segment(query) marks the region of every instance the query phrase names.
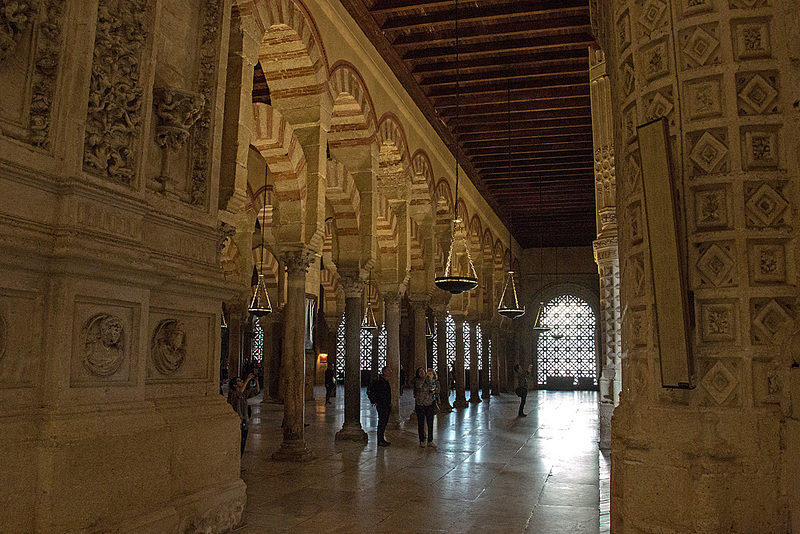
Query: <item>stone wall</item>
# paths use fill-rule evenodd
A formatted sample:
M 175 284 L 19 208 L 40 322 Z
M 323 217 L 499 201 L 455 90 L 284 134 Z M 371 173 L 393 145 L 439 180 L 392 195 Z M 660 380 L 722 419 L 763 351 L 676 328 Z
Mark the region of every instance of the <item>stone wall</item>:
M 218 264 L 217 184 L 222 91 L 230 8 L 228 1 L 208 0 L 191 4 L 153 0 L 46 1 L 8 4 L 0 15 L 0 156 L 0 239 L 4 243 L 0 264 L 0 442 L 0 532 L 224 532 L 239 523 L 244 505 L 244 486 L 238 472 L 238 420 L 218 392 L 219 302 L 236 288 L 224 282 Z

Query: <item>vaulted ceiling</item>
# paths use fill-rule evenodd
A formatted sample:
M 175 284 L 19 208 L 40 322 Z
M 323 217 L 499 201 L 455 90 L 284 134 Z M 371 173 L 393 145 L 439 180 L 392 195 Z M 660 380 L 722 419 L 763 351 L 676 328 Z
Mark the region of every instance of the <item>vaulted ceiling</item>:
M 484 197 L 509 225 L 521 247 L 590 245 L 595 236 L 593 156 L 588 71 L 588 48 L 591 43 L 589 0 L 459 0 L 457 18 L 455 0 L 341 0 L 448 146 L 454 146 L 453 133 L 457 133 L 460 163 Z

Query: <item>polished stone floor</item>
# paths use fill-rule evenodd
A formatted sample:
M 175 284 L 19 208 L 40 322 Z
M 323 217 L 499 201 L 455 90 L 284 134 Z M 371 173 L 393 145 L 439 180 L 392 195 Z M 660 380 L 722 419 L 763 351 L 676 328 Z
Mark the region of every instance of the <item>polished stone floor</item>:
M 526 408 L 529 417 L 516 417 L 518 398 L 508 393 L 448 414 L 437 415 L 433 438 L 439 449 L 419 448 L 415 420 L 409 421 L 414 401 L 408 389 L 401 398 L 400 423 L 386 432 L 391 447 L 377 448 L 375 435 L 376 413 L 362 394 L 362 423 L 369 434 L 368 444 L 334 442 L 334 436 L 343 423 L 343 392 L 340 386 L 338 397 L 326 407 L 322 388 L 317 388 L 315 400 L 307 403 L 306 439 L 316 458 L 306 463 L 275 462 L 269 457 L 280 446 L 282 405 L 254 404 L 254 418 L 242 464 L 246 470 L 241 474 L 248 487 L 245 523 L 238 533 L 325 533 L 382 532 L 425 533 L 599 533 L 608 532 L 608 500 L 600 497 L 600 487 L 608 484 L 608 463 L 597 448 L 597 393 L 531 391 Z

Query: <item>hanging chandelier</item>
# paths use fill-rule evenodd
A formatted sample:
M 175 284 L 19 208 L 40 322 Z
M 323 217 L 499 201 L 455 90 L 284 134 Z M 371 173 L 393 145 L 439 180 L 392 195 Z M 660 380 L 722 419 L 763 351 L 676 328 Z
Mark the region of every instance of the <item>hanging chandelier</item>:
M 511 249 L 512 235 L 509 230 L 509 267 L 497 310 L 499 315 L 510 319 L 514 319 L 525 315 L 525 307 L 520 306 L 517 293 L 514 277 L 514 272 L 511 267 Z M 510 176 L 511 158 L 511 131 L 510 108 L 510 78 L 507 83 L 507 118 L 508 142 L 507 151 L 508 173 Z
M 540 302 L 537 312 L 536 318 L 534 323 L 533 330 L 539 332 L 546 332 L 552 329 L 548 326 L 543 324 L 542 319 L 543 321 L 544 302 Z
M 225 305 L 223 301 L 221 308 L 221 316 L 220 325 L 221 329 L 226 329 L 229 327 L 228 326 L 225 315 Z
M 426 319 L 426 329 L 425 336 L 427 339 L 431 339 L 434 337 L 434 333 L 432 328 L 431 327 L 431 322 L 427 316 Z
M 265 225 L 262 219 L 259 225 L 261 233 L 260 268 L 256 285 L 248 307 L 248 312 L 257 317 L 262 317 L 272 312 L 272 307 L 267 290 L 265 278 L 263 272 L 263 262 L 265 251 Z M 267 197 L 267 174 L 265 171 L 264 176 L 264 201 L 262 207 L 262 212 L 266 209 Z
M 372 308 L 371 287 L 372 289 L 371 276 L 372 274 L 370 270 L 369 283 L 367 290 L 367 301 L 364 316 L 361 325 L 361 329 L 366 330 L 372 331 L 377 329 L 377 325 Z
M 458 294 L 475 289 L 478 285 L 477 274 L 467 245 L 465 231 L 461 229 L 459 241 L 457 234 L 459 234 L 459 226 L 462 222 L 458 215 L 458 189 L 459 185 L 458 142 L 460 86 L 459 56 L 458 0 L 455 3 L 456 67 L 456 113 L 454 131 L 454 149 L 456 178 L 455 183 L 454 208 L 454 215 L 451 241 L 443 275 L 434 279 L 434 284 L 439 288 L 452 294 Z M 464 253 L 456 253 L 455 249 L 459 244 L 464 249 Z M 465 256 L 467 263 L 462 262 Z

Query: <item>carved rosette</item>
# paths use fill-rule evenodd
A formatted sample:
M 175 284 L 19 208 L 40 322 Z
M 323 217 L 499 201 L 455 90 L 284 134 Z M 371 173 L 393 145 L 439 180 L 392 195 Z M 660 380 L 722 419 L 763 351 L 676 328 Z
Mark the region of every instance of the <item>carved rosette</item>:
M 131 184 L 135 174 L 134 143 L 139 134 L 142 112 L 143 89 L 140 74 L 142 57 L 151 25 L 149 0 L 100 0 L 99 4 L 84 145 L 84 171 L 120 183 Z
M 102 313 L 93 316 L 87 322 L 83 329 L 84 346 L 83 357 L 84 364 L 88 371 L 97 376 L 106 377 L 114 374 L 120 369 L 124 359 L 125 335 L 123 324 L 121 318 L 111 315 Z
M 15 1 L 5 0 L 0 5 L 0 63 L 13 54 L 20 39 L 21 34 L 28 30 L 35 14 L 35 3 L 29 1 L 19 0 Z
M 220 0 L 206 0 L 204 5 L 203 24 L 199 55 L 199 91 L 205 100 L 205 105 L 195 126 L 192 147 L 193 157 L 189 204 L 200 206 L 204 206 L 207 200 L 207 186 L 209 178 L 211 159 L 211 140 L 212 114 L 218 67 L 218 55 L 220 32 L 222 24 L 222 12 Z
M 169 375 L 177 371 L 184 363 L 186 356 L 186 337 L 184 324 L 174 319 L 165 319 L 159 323 L 154 332 L 151 343 L 151 359 L 157 371 L 163 375 Z
M 167 87 L 153 89 L 153 100 L 155 112 L 158 120 L 156 127 L 156 142 L 161 148 L 176 151 L 185 145 L 190 135 L 190 130 L 200 116 L 205 102 L 204 96 L 198 93 Z

